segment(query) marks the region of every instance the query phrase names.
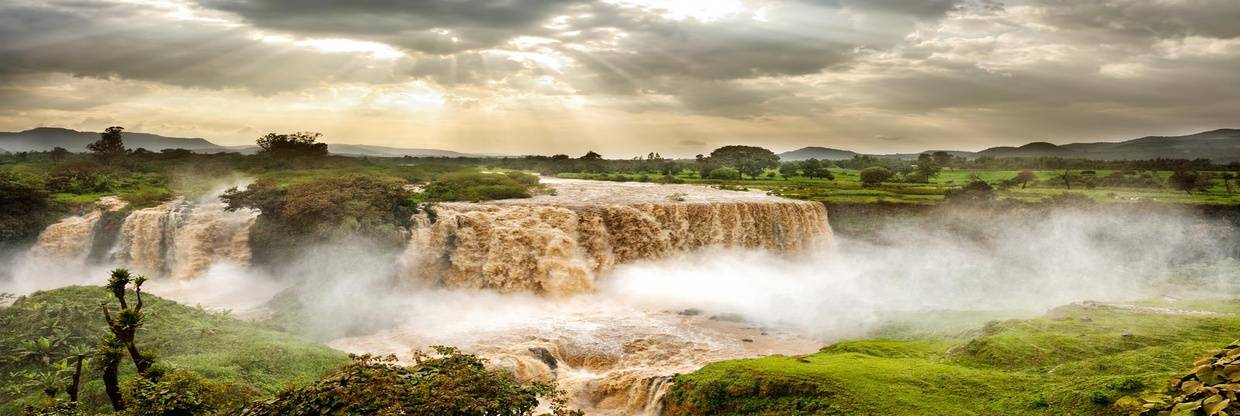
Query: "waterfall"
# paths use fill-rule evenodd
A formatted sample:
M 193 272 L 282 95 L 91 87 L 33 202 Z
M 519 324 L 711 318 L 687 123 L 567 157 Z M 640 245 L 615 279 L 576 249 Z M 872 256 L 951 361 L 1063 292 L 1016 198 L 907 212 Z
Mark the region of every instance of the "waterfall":
M 249 230 L 256 218 L 256 213 L 249 211 L 228 212 L 222 203 L 192 203 L 177 199 L 158 206 L 134 211 L 124 220 L 117 249 L 113 256 L 115 261 L 135 271 L 154 277 L 168 277 L 181 280 L 194 278 L 202 274 L 213 263 L 221 260 L 248 267 L 250 261 Z
M 830 236 L 825 207 L 819 203 L 768 198 L 763 200 L 640 203 L 607 205 L 515 203 L 449 203 L 436 206 L 434 222 L 426 212 L 419 216 L 405 258 L 412 278 L 435 281 L 449 287 L 487 288 L 505 292 L 519 291 L 551 294 L 566 294 L 587 292 L 593 289 L 596 277 L 618 264 L 657 259 L 708 246 L 760 249 L 784 252 L 798 252 Z
M 81 215 L 70 216 L 50 225 L 40 233 L 32 250 L 31 254 L 37 258 L 47 259 L 69 263 L 84 263 L 91 252 L 101 217 L 107 212 L 114 212 L 126 207 L 126 202 L 114 197 L 102 197 L 94 206 L 92 210 Z

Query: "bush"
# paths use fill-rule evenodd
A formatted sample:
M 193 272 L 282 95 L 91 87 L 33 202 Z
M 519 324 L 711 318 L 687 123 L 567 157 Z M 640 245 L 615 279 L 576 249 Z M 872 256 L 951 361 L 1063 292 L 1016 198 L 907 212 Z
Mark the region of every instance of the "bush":
M 402 179 L 380 175 L 355 174 L 335 177 L 319 177 L 285 186 L 270 178 L 257 181 L 243 190 L 229 189 L 221 197 L 229 210 L 249 208 L 260 210 L 260 216 L 251 231 L 255 261 L 261 262 L 287 258 L 294 251 L 287 248 L 305 244 L 357 236 L 384 244 L 396 246 L 403 243 L 403 231 L 409 225 L 416 206 Z
M 994 199 L 994 189 L 989 183 L 976 179 L 972 179 L 969 183 L 962 187 L 957 189 L 952 189 L 945 192 L 945 199 L 949 201 L 956 202 L 974 203 L 979 202 L 987 202 Z
M 113 169 L 90 160 L 82 160 L 57 165 L 48 173 L 47 186 L 49 191 L 55 193 L 73 193 L 77 194 L 101 192 L 106 192 L 111 188 L 111 177 L 117 172 Z
M 422 196 L 426 201 L 481 201 L 501 199 L 526 198 L 531 196 L 530 189 L 538 185 L 538 178 L 532 175 L 516 172 L 505 174 L 482 173 L 476 172 L 460 172 L 441 175 L 427 186 Z
M 893 171 L 881 166 L 871 166 L 860 171 L 860 179 L 865 186 L 875 186 L 890 179 L 893 175 Z
M 40 178 L 30 175 L 24 175 L 0 169 L 0 243 L 19 241 L 38 235 L 47 219 L 48 195 Z
M 127 403 L 126 416 L 159 416 L 213 414 L 234 414 L 252 397 L 259 393 L 257 390 L 230 383 L 212 382 L 193 372 L 184 370 L 172 370 L 156 383 L 141 377 L 134 377 L 126 386 Z
M 542 397 L 549 400 L 555 415 L 581 415 L 565 408 L 562 393 L 552 384 L 537 382 L 523 384 L 507 371 L 486 369 L 484 360 L 449 347 L 435 347 L 438 357 L 418 353 L 415 365 L 407 367 L 397 365 L 395 357 L 355 356 L 350 364 L 312 384 L 283 390 L 273 399 L 248 406 L 241 414 L 250 416 L 289 415 L 401 414 L 408 415 L 531 415 Z
M 730 180 L 737 180 L 741 179 L 741 173 L 736 169 L 728 167 L 720 167 L 709 172 L 708 177 L 709 179 Z

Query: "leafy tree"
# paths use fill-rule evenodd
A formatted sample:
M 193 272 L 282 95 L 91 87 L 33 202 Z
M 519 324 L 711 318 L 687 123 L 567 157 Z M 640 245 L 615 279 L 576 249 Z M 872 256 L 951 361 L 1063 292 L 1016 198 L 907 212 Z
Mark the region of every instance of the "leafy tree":
M 695 155 L 695 162 L 699 177 L 704 179 L 709 177 L 711 172 L 719 167 L 717 163 L 709 158 L 701 154 Z
M 1033 171 L 1029 170 L 1022 170 L 1012 179 L 1012 183 L 1018 183 L 1021 185 L 1021 189 L 1025 189 L 1028 183 L 1035 180 L 1036 176 Z
M 597 161 L 603 159 L 602 155 L 599 154 L 591 150 L 579 158 L 579 160 L 590 161 Z
M 789 162 L 781 162 L 779 169 L 779 174 L 784 177 L 785 180 L 792 177 L 796 176 L 800 174 L 799 167 L 797 162 L 787 161 Z
M 829 180 L 833 180 L 834 176 L 829 169 L 830 163 L 829 161 L 821 161 L 813 157 L 802 162 L 802 169 L 804 172 L 805 176 L 812 178 L 824 178 Z
M 450 347 L 435 346 L 435 356 L 419 352 L 415 356 L 415 364 L 408 367 L 397 365 L 395 357 L 353 356 L 353 362 L 312 384 L 285 389 L 270 400 L 252 404 L 242 411 L 241 415 L 252 416 L 285 415 L 289 416 L 374 414 L 483 416 L 488 415 L 521 416 L 533 414 L 541 398 L 550 399 L 552 414 L 565 416 L 582 415 L 580 411 L 568 410 L 562 391 L 549 382 L 521 383 L 508 371 L 487 369 L 484 360 Z
M 936 151 L 931 154 L 931 160 L 935 165 L 940 167 L 949 165 L 952 160 L 954 156 L 949 153 L 945 151 Z
M 1237 180 L 1237 175 L 1230 172 L 1223 172 L 1220 177 L 1225 187 L 1228 194 L 1233 194 L 1233 188 L 1232 181 Z
M 919 155 L 915 168 L 911 174 L 906 176 L 907 182 L 924 183 L 928 183 L 930 179 L 938 175 L 944 163 L 939 161 L 945 159 L 939 156 L 943 155 L 947 155 L 946 160 L 950 160 L 950 155 L 942 151 L 933 153 L 934 155 L 924 153 Z
M 70 153 L 68 150 L 61 147 L 55 147 L 50 151 L 48 153 L 49 159 L 53 162 L 57 163 L 63 161 Z
M 130 274 L 127 269 L 114 269 L 105 287 L 121 307 L 114 316 L 107 303 L 101 303 L 100 308 L 111 334 L 100 343 L 99 353 L 104 365 L 103 378 L 105 390 L 115 411 L 123 411 L 126 406 L 119 387 L 119 366 L 123 356 L 123 351 L 127 351 L 140 376 L 154 380 L 158 375 L 150 370 L 154 359 L 140 352 L 135 342 L 136 331 L 143 325 L 143 303 L 141 286 L 146 280 L 144 276 Z M 126 291 L 132 282 L 136 303 L 131 307 L 126 298 Z
M 872 166 L 861 170 L 859 174 L 863 185 L 868 186 L 876 186 L 889 179 L 893 176 L 893 172 L 885 167 L 879 166 Z
M 779 167 L 779 157 L 769 150 L 760 147 L 733 145 L 719 148 L 714 150 L 708 158 L 723 166 L 735 169 L 741 173 L 756 179 L 765 169 Z
M 1175 188 L 1184 191 L 1191 196 L 1193 190 L 1203 190 L 1209 186 L 1211 179 L 1208 174 L 1192 170 L 1175 170 L 1168 179 L 1169 184 Z
M 123 127 L 117 126 L 108 127 L 101 135 L 101 138 L 97 141 L 87 145 L 87 149 L 106 162 L 109 162 L 116 157 L 125 154 L 125 149 L 122 137 Z
M 322 133 L 306 132 L 296 132 L 298 133 L 283 134 L 269 133 L 257 139 L 258 154 L 280 158 L 317 157 L 323 157 L 328 155 L 328 145 L 324 143 L 318 143 L 317 140 L 322 137 Z

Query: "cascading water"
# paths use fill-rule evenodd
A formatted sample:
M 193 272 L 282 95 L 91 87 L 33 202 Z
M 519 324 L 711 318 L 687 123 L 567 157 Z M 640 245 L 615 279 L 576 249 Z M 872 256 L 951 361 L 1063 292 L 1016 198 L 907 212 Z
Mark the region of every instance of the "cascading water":
M 556 194 L 518 200 L 440 204 L 415 218 L 415 228 L 402 261 L 409 282 L 429 283 L 421 294 L 428 297 L 406 312 L 415 317 L 409 326 L 364 336 L 335 340 L 332 345 L 348 351 L 405 354 L 413 348 L 440 343 L 458 345 L 527 380 L 554 380 L 571 395 L 572 404 L 596 414 L 657 414 L 673 374 L 691 371 L 710 361 L 775 354 L 809 353 L 819 346 L 818 341 L 729 318 L 643 306 L 631 299 L 617 299 L 605 289 L 609 271 L 627 264 L 664 259 L 703 248 L 760 250 L 794 255 L 831 242 L 831 233 L 823 204 L 775 198 L 759 192 L 725 191 L 696 186 L 598 182 L 549 179 Z M 479 293 L 473 289 L 488 289 L 491 297 L 479 311 L 466 309 L 474 300 L 452 301 L 453 297 Z M 434 315 L 452 323 L 451 327 L 429 327 Z
M 153 207 L 124 212 L 126 202 L 114 197 L 103 197 L 91 211 L 63 219 L 47 227 L 40 235 L 26 257 L 27 273 L 58 275 L 81 274 L 94 268 L 125 267 L 152 278 L 191 279 L 202 275 L 214 264 L 222 261 L 246 268 L 250 263 L 249 231 L 258 214 L 251 210 L 227 211 L 224 204 L 217 202 L 194 202 L 178 199 Z
M 249 229 L 255 220 L 256 213 L 249 211 L 228 212 L 222 203 L 192 203 L 178 199 L 155 207 L 137 210 L 127 217 L 121 229 L 120 239 L 114 258 L 117 262 L 137 271 L 155 276 L 165 276 L 180 280 L 188 279 L 201 275 L 214 262 L 222 260 L 246 267 L 250 263 Z
M 51 259 L 62 262 L 78 263 L 85 262 L 91 251 L 101 217 L 107 212 L 113 212 L 126 207 L 126 202 L 114 197 L 103 197 L 95 205 L 94 209 L 82 215 L 70 216 L 50 225 L 41 232 L 31 252 L 36 258 Z
M 623 192 L 620 196 L 597 188 L 618 186 L 580 181 L 555 180 L 557 195 L 480 204 L 462 203 L 436 205 L 434 222 L 426 212 L 418 217 L 405 260 L 412 276 L 434 280 L 448 287 L 495 289 L 505 293 L 521 291 L 559 295 L 588 292 L 594 288 L 596 277 L 619 264 L 658 259 L 707 246 L 797 252 L 830 238 L 825 207 L 818 203 L 780 199 L 754 192 L 712 191 L 703 187 L 639 184 L 611 192 Z

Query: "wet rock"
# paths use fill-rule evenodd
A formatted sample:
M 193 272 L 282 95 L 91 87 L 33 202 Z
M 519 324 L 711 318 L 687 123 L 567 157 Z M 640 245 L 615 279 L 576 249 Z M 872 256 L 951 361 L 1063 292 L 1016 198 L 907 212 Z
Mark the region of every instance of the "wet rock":
M 539 347 L 533 347 L 528 350 L 533 356 L 545 364 L 552 370 L 556 370 L 558 366 L 558 361 L 550 351 L 545 348 Z
M 739 314 L 731 313 L 723 313 L 725 314 L 712 315 L 709 319 L 711 320 L 729 322 L 745 322 L 745 318 Z
M 1240 368 L 1240 340 L 1230 344 L 1219 352 L 1211 356 L 1201 358 L 1193 363 L 1194 368 L 1185 375 L 1173 379 L 1167 393 L 1152 393 L 1139 398 L 1126 398 L 1122 405 L 1137 414 L 1149 416 L 1160 415 L 1199 415 L 1212 416 L 1240 414 Z
M 678 315 L 687 316 L 696 316 L 701 314 L 703 312 L 699 309 L 695 308 L 689 308 L 678 312 Z

